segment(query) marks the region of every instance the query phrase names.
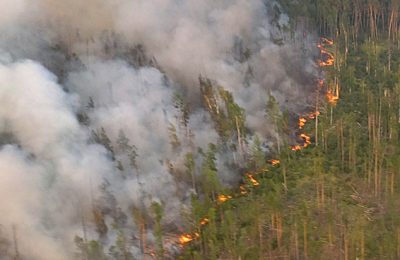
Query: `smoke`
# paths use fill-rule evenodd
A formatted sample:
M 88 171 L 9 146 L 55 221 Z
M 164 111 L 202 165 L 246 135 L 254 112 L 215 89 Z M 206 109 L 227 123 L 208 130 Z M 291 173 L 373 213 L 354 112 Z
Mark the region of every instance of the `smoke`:
M 194 174 L 199 176 L 203 151 L 207 151 L 208 143 L 221 143 L 212 118 L 203 104 L 199 84 L 199 76 L 209 78 L 213 84 L 231 92 L 236 103 L 245 110 L 248 142 L 257 134 L 267 143 L 274 130 L 265 116 L 265 108 L 269 93 L 275 97 L 282 108 L 294 113 L 306 109 L 314 83 L 312 79 L 314 74 L 312 36 L 297 31 L 291 38 L 288 32 L 288 17 L 276 11 L 279 6 L 273 1 L 224 0 L 220 1 L 176 0 L 86 0 L 57 1 L 53 0 L 2 0 L 0 4 L 0 123 L 0 199 L 2 206 L 0 224 L 6 232 L 2 235 L 18 244 L 18 253 L 30 259 L 75 259 L 74 237 L 78 235 L 87 239 L 99 239 L 105 250 L 115 243 L 117 234 L 121 231 L 129 238 L 137 237 L 138 227 L 131 215 L 132 209 L 139 208 L 149 217 L 151 204 L 156 201 L 162 204 L 165 212 L 163 224 L 167 226 L 180 227 L 182 220 L 180 215 L 190 207 L 190 196 L 196 192 L 191 176 L 185 176 L 185 156 L 189 153 L 193 154 L 196 165 Z M 227 185 L 234 183 L 240 176 L 233 164 L 241 166 L 240 155 L 231 149 L 226 149 L 216 154 L 220 180 Z M 128 246 L 131 253 L 141 255 L 139 242 L 134 239 Z M 184 123 L 181 108 L 176 106 L 180 99 L 189 113 Z M 99 212 L 100 219 L 93 216 L 93 212 Z M 97 231 L 103 224 L 109 228 Z

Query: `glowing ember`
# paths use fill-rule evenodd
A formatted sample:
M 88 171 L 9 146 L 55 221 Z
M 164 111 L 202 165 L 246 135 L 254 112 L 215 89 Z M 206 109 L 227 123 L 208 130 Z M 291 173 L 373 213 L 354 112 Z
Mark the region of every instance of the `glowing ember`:
M 333 45 L 334 41 L 323 37 L 321 37 L 320 40 L 321 43 L 325 45 Z
M 247 194 L 247 192 L 243 184 L 242 186 L 241 184 L 240 189 L 240 193 L 243 195 Z
M 320 60 L 319 62 L 319 66 L 322 67 L 333 66 L 334 64 L 334 60 L 333 58 L 329 58 L 325 61 Z
M 280 160 L 275 159 L 271 159 L 273 160 L 270 160 L 270 162 L 273 166 L 278 165 L 280 164 Z
M 321 55 L 325 55 L 326 57 L 325 61 L 321 60 L 319 62 L 319 66 L 322 67 L 330 66 L 334 65 L 334 58 L 333 54 L 332 54 L 326 50 L 324 49 L 320 49 Z
M 209 219 L 208 218 L 204 218 L 200 220 L 200 225 L 204 226 L 205 225 L 209 223 Z
M 332 105 L 336 105 L 337 102 L 339 98 L 339 96 L 334 94 L 333 92 L 329 90 L 326 95 L 326 96 L 328 103 L 330 103 Z
M 219 203 L 223 203 L 232 198 L 232 197 L 228 195 L 224 195 L 222 194 L 220 195 L 219 195 L 217 199 Z
M 303 134 L 300 135 L 300 136 L 304 141 L 305 142 L 303 146 L 304 148 L 308 146 L 310 143 L 311 145 L 311 138 L 307 135 L 303 133 Z
M 299 119 L 298 123 L 299 129 L 302 129 L 305 125 L 305 124 L 307 121 L 307 119 L 302 117 L 300 118 Z
M 315 111 L 317 112 L 313 112 L 308 115 L 309 120 L 310 119 L 314 119 L 321 114 L 320 113 L 319 111 Z
M 185 244 L 191 242 L 195 237 L 189 234 L 184 234 L 179 237 L 179 241 L 181 244 Z
M 326 59 L 333 58 L 333 54 L 331 52 L 324 48 L 320 48 L 320 52 L 321 56 L 322 56 Z M 323 56 L 326 55 L 325 57 Z
M 294 151 L 298 151 L 302 149 L 302 147 L 298 145 L 293 145 L 295 146 L 291 146 L 291 150 Z
M 254 179 L 253 175 L 248 173 L 247 176 L 250 181 L 251 182 L 253 186 L 258 186 L 259 184 L 259 182 L 255 179 Z

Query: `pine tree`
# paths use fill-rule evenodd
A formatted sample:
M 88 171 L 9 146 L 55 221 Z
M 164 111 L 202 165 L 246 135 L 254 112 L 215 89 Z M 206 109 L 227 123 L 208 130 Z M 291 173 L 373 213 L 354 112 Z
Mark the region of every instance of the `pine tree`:
M 164 254 L 163 235 L 162 225 L 161 223 L 163 216 L 163 212 L 164 210 L 162 204 L 155 202 L 153 202 L 151 208 L 152 206 L 153 213 L 155 218 L 154 235 L 156 239 L 156 253 L 157 259 L 162 259 L 164 258 Z

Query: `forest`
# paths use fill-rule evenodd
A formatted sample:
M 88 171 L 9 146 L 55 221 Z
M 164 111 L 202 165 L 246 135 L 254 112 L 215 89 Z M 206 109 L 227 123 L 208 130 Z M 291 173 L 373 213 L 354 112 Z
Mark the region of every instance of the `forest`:
M 112 4 L 97 0 L 83 2 L 72 0 L 69 7 L 60 1 L 37 0 L 37 6 L 22 0 L 15 6 L 11 0 L 5 0 L 7 11 L 0 20 L 0 118 L 0 259 L 55 260 L 212 259 L 400 259 L 400 0 L 281 0 L 179 1 L 140 1 L 120 0 Z
M 193 210 L 188 220 L 192 227 L 192 232 L 179 259 L 400 259 L 400 253 L 399 190 L 400 151 L 399 141 L 400 111 L 400 76 L 399 1 L 280 1 L 290 18 L 291 29 L 303 23 L 311 30 L 317 30 L 321 38 L 319 45 L 321 55 L 318 61 L 323 77 L 315 80 L 314 107 L 299 117 L 297 133 L 301 149 L 290 149 L 287 134 L 292 126 L 286 113 L 275 109 L 273 98 L 266 105 L 267 116 L 272 117 L 279 134 L 282 148 L 276 146 L 271 154 L 263 155 L 259 143 L 255 142 L 247 159 L 247 171 L 254 179 L 244 175 L 241 187 L 225 191 L 217 184 L 207 183 L 204 188 L 205 198 L 193 198 Z M 227 196 L 215 198 L 214 192 Z M 216 187 L 210 193 L 209 187 Z M 202 223 L 205 217 L 208 223 Z

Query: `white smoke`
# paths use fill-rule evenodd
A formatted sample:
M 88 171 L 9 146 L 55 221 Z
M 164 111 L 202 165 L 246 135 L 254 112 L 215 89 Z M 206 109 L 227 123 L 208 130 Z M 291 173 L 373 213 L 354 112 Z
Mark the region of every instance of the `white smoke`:
M 136 70 L 129 66 L 123 61 L 116 60 L 105 62 L 96 62 L 88 65 L 87 69 L 70 74 L 67 84 L 72 91 L 80 93 L 80 97 L 83 102 L 82 106 L 85 106 L 88 100 L 92 99 L 94 103 L 94 109 L 88 112 L 92 128 L 97 129 L 104 128 L 111 140 L 117 140 L 121 130 L 125 133 L 131 144 L 136 146 L 138 155 L 137 161 L 139 170 L 130 169 L 127 175 L 137 175 L 142 186 L 141 190 L 136 180 L 125 181 L 127 193 L 120 196 L 134 199 L 137 205 L 144 195 L 150 195 L 157 199 L 170 198 L 165 201 L 167 206 L 180 204 L 175 195 L 177 187 L 172 177 L 168 172 L 167 161 L 176 159 L 180 155 L 173 152 L 170 143 L 168 126 L 175 123 L 173 101 L 173 88 L 166 83 L 163 75 L 156 68 L 144 68 Z M 172 213 L 176 217 L 181 213 L 178 207 L 173 210 L 167 212 L 167 216 Z M 130 168 L 128 162 L 122 158 L 125 168 Z M 149 194 L 139 194 L 140 190 Z M 208 131 L 208 136 L 213 135 Z M 205 147 L 206 143 L 200 146 Z
M 18 226 L 21 252 L 28 253 L 35 259 L 59 259 L 66 255 L 67 249 L 62 247 L 63 242 L 72 246 L 71 238 L 79 225 L 80 214 L 85 214 L 79 207 L 88 203 L 90 184 L 99 185 L 106 176 L 113 171 L 110 162 L 107 158 L 105 149 L 101 146 L 88 143 L 88 134 L 79 124 L 75 116 L 75 96 L 67 95 L 55 81 L 56 77 L 41 66 L 30 61 L 0 65 L 0 100 L 1 104 L 0 121 L 0 128 L 3 134 L 8 133 L 12 135 L 14 144 L 3 146 L 1 152 L 1 171 L 2 185 L 1 194 L 4 213 L 0 216 L 0 223 L 7 227 L 14 225 Z

